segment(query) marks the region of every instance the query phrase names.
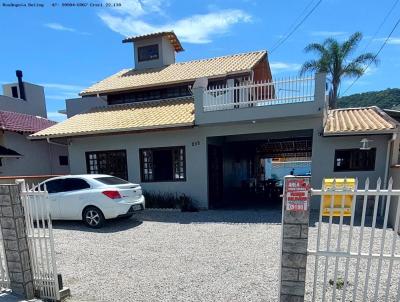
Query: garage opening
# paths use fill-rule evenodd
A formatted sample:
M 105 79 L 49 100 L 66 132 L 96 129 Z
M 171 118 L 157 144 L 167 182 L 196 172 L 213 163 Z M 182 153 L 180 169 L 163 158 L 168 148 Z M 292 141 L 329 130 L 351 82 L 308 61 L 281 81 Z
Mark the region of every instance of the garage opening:
M 229 136 L 208 138 L 208 174 L 209 196 L 209 207 L 214 209 L 223 208 L 241 209 L 262 208 L 276 209 L 281 207 L 281 197 L 283 186 L 283 179 L 285 175 L 311 175 L 312 137 L 312 130 L 298 131 Z

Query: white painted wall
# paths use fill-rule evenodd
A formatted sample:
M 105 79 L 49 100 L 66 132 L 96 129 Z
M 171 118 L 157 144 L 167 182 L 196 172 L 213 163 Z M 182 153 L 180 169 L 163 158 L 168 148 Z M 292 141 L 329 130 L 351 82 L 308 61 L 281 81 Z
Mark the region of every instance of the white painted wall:
M 141 69 L 154 68 L 158 68 L 169 65 L 175 63 L 175 51 L 173 47 L 169 41 L 166 37 L 157 37 L 142 40 L 134 43 L 134 55 L 135 69 L 139 70 Z M 154 60 L 144 61 L 138 62 L 138 48 L 149 45 L 153 45 L 158 44 L 159 54 L 159 58 Z
M 359 187 L 364 187 L 366 178 L 370 178 L 370 188 L 375 188 L 377 179 L 381 177 L 383 185 L 385 171 L 387 148 L 388 141 L 391 137 L 391 135 L 378 135 L 368 136 L 368 139 L 372 140 L 370 146 L 376 148 L 376 153 L 375 170 L 373 171 L 334 172 L 334 161 L 335 149 L 343 149 L 360 148 L 361 144 L 360 141 L 364 136 L 352 136 L 330 137 L 323 137 L 314 132 L 313 141 L 312 170 L 312 176 L 311 183 L 313 188 L 321 188 L 323 178 L 345 178 L 358 178 L 359 183 Z M 312 208 L 316 209 L 318 205 L 319 196 L 313 198 Z
M 142 184 L 145 190 L 154 191 L 184 193 L 193 197 L 201 207 L 206 208 L 208 204 L 207 138 L 242 134 L 275 132 L 313 129 L 312 186 L 320 189 L 323 177 L 359 177 L 361 186 L 368 176 L 374 183 L 380 175 L 383 179 L 387 141 L 389 137 L 385 135 L 368 137 L 373 140 L 372 147 L 377 147 L 376 170 L 368 172 L 333 172 L 334 149 L 359 148 L 361 137 L 341 137 L 331 138 L 321 137 L 322 127 L 322 118 L 277 119 L 254 123 L 238 123 L 227 125 L 197 127 L 188 129 L 131 134 L 76 138 L 71 139 L 69 147 L 71 174 L 87 173 L 86 168 L 85 152 L 92 151 L 125 149 L 127 152 L 128 172 L 129 181 L 140 182 L 140 171 L 139 148 L 178 146 L 186 146 L 186 164 L 187 180 L 183 182 L 168 182 L 146 183 Z M 193 147 L 192 142 L 199 142 L 201 144 Z
M 107 98 L 106 96 L 103 96 L 99 97 L 87 97 L 70 99 L 66 99 L 66 109 L 67 117 L 69 118 L 77 114 L 81 113 L 86 112 L 91 109 L 96 107 L 100 107 L 107 106 Z
M 186 164 L 187 180 L 184 182 L 169 182 L 143 183 L 144 190 L 155 191 L 184 193 L 194 198 L 202 208 L 206 208 L 208 200 L 207 138 L 217 136 L 272 132 L 286 131 L 306 129 L 320 129 L 321 119 L 317 118 L 305 119 L 299 118 L 297 119 L 276 119 L 268 122 L 252 123 L 238 123 L 222 126 L 212 126 L 198 127 L 182 130 L 176 130 L 119 135 L 84 137 L 71 139 L 69 147 L 70 163 L 71 173 L 74 174 L 86 173 L 86 165 L 85 152 L 90 151 L 113 150 L 123 149 L 127 151 L 128 173 L 129 180 L 133 182 L 140 182 L 140 171 L 139 148 L 143 148 L 177 146 L 185 146 L 186 150 Z M 192 142 L 199 142 L 199 145 L 193 146 Z
M 139 148 L 165 147 L 174 146 L 185 146 L 186 150 L 186 174 L 187 180 L 184 182 L 170 182 L 142 183 L 144 189 L 149 191 L 162 192 L 184 193 L 199 201 L 201 205 L 206 206 L 207 187 L 206 146 L 206 141 L 204 136 L 199 129 L 191 129 L 187 130 L 119 135 L 93 137 L 77 138 L 71 140 L 69 147 L 71 174 L 87 173 L 86 166 L 85 152 L 90 151 L 113 150 L 125 149 L 127 153 L 128 175 L 130 182 L 140 182 L 140 171 Z M 192 141 L 200 141 L 200 146 L 192 146 Z
M 16 112 L 37 116 L 39 116 L 47 118 L 47 115 L 45 99 L 44 88 L 41 86 L 25 82 L 23 82 L 25 87 L 26 101 L 19 98 L 13 98 L 12 96 L 11 87 L 16 86 L 18 90 L 18 95 L 20 95 L 18 83 L 4 84 L 3 87 L 3 94 L 5 95 L 0 95 L 0 110 Z
M 69 174 L 69 166 L 59 166 L 59 155 L 68 155 L 68 148 L 54 145 L 50 145 L 45 141 L 32 141 L 26 138 L 27 134 L 22 134 L 6 131 L 1 136 L 1 140 L 3 145 L 23 155 L 21 158 L 2 158 L 2 165 L 0 168 L 0 176 L 14 176 L 37 175 L 64 174 Z

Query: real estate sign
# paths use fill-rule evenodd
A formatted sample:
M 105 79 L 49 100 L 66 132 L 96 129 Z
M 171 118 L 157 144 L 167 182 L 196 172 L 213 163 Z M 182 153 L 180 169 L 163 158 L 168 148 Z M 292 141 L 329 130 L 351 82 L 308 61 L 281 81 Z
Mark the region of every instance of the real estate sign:
M 307 177 L 285 177 L 285 192 L 284 196 L 285 200 L 286 208 L 287 211 L 307 211 L 310 201 L 310 179 Z

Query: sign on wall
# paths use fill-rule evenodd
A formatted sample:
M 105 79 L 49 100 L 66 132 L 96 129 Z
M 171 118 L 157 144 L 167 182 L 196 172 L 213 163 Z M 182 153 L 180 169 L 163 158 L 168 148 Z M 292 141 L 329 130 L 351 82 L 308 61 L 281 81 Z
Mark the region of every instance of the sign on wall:
M 285 177 L 285 194 L 284 194 L 286 206 L 286 211 L 307 211 L 310 201 L 310 179 L 305 177 L 306 178 L 294 177 Z

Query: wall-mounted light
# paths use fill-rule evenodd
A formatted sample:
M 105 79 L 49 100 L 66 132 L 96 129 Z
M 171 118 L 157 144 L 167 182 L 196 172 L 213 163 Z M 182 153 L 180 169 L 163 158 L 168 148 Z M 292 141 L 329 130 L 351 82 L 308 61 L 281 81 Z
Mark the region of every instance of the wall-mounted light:
M 372 148 L 369 145 L 369 143 L 373 140 L 368 140 L 367 138 L 363 138 L 360 142 L 361 142 L 361 145 L 360 150 L 369 150 Z

